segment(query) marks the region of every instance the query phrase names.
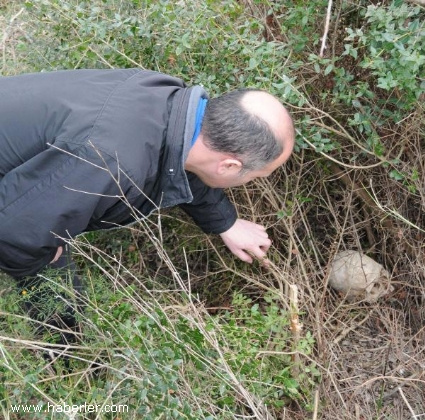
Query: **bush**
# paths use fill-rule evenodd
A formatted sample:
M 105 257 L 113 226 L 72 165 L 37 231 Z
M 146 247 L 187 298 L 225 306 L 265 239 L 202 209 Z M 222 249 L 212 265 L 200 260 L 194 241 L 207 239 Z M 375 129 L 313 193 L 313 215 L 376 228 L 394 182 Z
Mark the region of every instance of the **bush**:
M 139 279 L 129 272 L 120 274 L 112 269 L 118 261 L 100 256 L 104 263 L 96 268 L 88 285 L 87 310 L 80 318 L 84 334 L 71 352 L 60 346 L 57 353 L 64 351 L 70 356 L 70 367 L 57 360 L 53 365 L 56 370 L 53 374 L 42 354 L 47 351 L 42 342 L 52 342 L 48 334 L 42 339 L 31 336 L 31 325 L 22 320 L 26 328 L 15 329 L 16 314 L 2 312 L 1 330 L 14 340 L 3 337 L 0 345 L 2 376 L 0 402 L 4 412 L 14 413 L 16 404 L 33 404 L 49 411 L 49 403 L 56 406 L 110 405 L 128 407 L 128 418 L 229 419 L 238 413 L 243 414 L 247 407 L 259 413 L 273 412 L 295 399 L 308 408 L 311 389 L 315 386 L 319 375 L 313 363 L 307 361 L 301 365 L 302 374 L 295 378 L 291 372 L 293 363 L 287 352 L 295 350 L 306 356 L 311 353 L 314 342 L 310 334 L 299 342 L 299 348 L 294 349 L 289 328 L 289 315 L 280 308 L 279 300 L 275 297 L 266 297 L 261 307 L 240 294 L 235 296 L 227 312 L 210 317 L 201 304 L 183 290 L 174 292 L 161 291 L 161 284 L 156 284 L 156 292 L 146 289 L 145 279 Z M 0 300 L 3 308 L 9 309 L 11 300 L 16 300 L 16 294 Z M 52 273 L 47 287 L 56 288 L 56 276 Z M 32 412 L 33 418 L 45 418 L 45 413 Z M 111 280 L 106 280 L 112 273 L 115 277 L 113 291 L 110 286 Z M 105 272 L 105 266 L 110 266 L 109 273 Z M 53 289 L 50 295 L 58 292 Z
M 147 224 L 120 232 L 92 234 L 71 243 L 88 283 L 87 312 L 80 317 L 82 332 L 74 349 L 57 348 L 70 354 L 72 373 L 61 360 L 54 363 L 55 372 L 42 355 L 53 337 L 34 337 L 33 326 L 18 308 L 24 297 L 7 285 L 0 288 L 0 400 L 5 420 L 23 417 L 11 412 L 12 403 L 125 404 L 133 410 L 121 418 L 179 418 L 233 419 L 236 415 L 255 418 L 304 418 L 351 419 L 353 411 L 363 418 L 405 418 L 425 410 L 419 387 L 408 387 L 422 380 L 423 350 L 419 344 L 423 324 L 424 258 L 424 88 L 424 8 L 400 0 L 377 2 L 334 2 L 324 55 L 319 54 L 328 2 L 245 0 L 201 1 L 131 0 L 32 0 L 2 3 L 2 74 L 76 68 L 143 67 L 180 76 L 189 84 L 203 84 L 213 96 L 236 87 L 255 87 L 270 91 L 285 103 L 296 119 L 297 141 L 295 157 L 272 177 L 232 192 L 241 217 L 253 218 L 267 226 L 274 245 L 270 253 L 272 267 L 267 272 L 257 265 L 249 268 L 228 258 L 215 240 L 195 232 L 182 215 L 161 217 L 162 230 L 152 232 Z M 384 264 L 395 277 L 396 293 L 375 307 L 348 304 L 326 289 L 327 268 L 339 248 L 363 250 Z M 305 327 L 297 343 L 289 332 L 288 285 L 296 283 L 300 290 L 300 314 Z M 385 387 L 401 390 L 405 393 L 395 403 Z

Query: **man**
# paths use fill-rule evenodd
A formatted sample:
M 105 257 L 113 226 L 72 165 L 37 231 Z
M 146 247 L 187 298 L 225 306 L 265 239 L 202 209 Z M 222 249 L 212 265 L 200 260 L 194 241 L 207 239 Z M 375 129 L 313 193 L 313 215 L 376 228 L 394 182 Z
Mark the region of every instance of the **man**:
M 205 232 L 219 234 L 229 249 L 243 261 L 252 262 L 253 257 L 263 259 L 271 243 L 263 226 L 238 218 L 234 208 L 224 194 L 222 188 L 240 185 L 258 177 L 267 176 L 289 158 L 294 144 L 294 131 L 291 117 L 277 99 L 265 92 L 253 90 L 235 91 L 211 100 L 200 86 L 188 87 L 180 80 L 160 73 L 135 69 L 113 70 L 80 70 L 33 74 L 0 78 L 0 269 L 18 279 L 36 275 L 49 264 L 64 265 L 64 240 L 90 230 L 105 229 L 128 224 L 160 207 L 181 206 Z
M 199 86 L 187 88 L 181 80 L 155 72 L 132 69 L 119 70 L 75 70 L 0 78 L 0 268 L 14 277 L 33 275 L 59 257 L 64 243 L 62 238 L 68 238 L 89 230 L 105 229 L 132 222 L 134 217 L 129 205 L 134 207 L 140 216 L 148 215 L 154 208 L 181 205 L 205 232 L 219 234 L 232 252 L 244 261 L 252 262 L 252 256 L 264 258 L 270 242 L 263 227 L 237 218 L 235 210 L 220 189 L 243 184 L 257 177 L 267 176 L 289 158 L 294 144 L 294 131 L 290 116 L 277 99 L 262 91 L 236 91 L 208 101 L 206 92 Z

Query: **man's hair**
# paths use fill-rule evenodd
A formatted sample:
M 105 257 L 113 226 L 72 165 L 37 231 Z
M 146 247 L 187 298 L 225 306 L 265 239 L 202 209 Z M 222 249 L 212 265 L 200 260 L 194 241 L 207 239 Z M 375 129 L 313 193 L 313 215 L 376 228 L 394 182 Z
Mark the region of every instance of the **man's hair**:
M 244 108 L 241 102 L 246 92 L 261 91 L 253 89 L 239 89 L 208 100 L 202 125 L 202 132 L 206 145 L 215 151 L 227 153 L 241 160 L 243 166 L 241 171 L 246 172 L 261 169 L 269 163 L 275 160 L 283 151 L 283 145 L 281 140 L 277 139 L 267 123 L 262 118 L 252 114 Z

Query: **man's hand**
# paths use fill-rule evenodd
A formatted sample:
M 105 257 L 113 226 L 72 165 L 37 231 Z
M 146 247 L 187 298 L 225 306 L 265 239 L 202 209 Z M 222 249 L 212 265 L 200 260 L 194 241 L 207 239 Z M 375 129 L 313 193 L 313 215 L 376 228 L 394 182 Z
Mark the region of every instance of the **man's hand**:
M 268 237 L 266 230 L 263 226 L 241 219 L 237 219 L 233 226 L 228 230 L 220 234 L 225 244 L 233 254 L 242 260 L 248 263 L 252 263 L 254 256 L 267 264 L 265 259 L 267 251 L 271 245 L 271 241 Z

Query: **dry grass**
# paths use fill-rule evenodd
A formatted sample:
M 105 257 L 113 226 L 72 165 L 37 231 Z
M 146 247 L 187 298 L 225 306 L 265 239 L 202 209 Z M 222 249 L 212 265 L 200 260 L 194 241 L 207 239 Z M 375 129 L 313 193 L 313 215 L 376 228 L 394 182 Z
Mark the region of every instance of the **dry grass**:
M 331 127 L 338 132 L 342 147 L 338 155 L 329 156 L 302 151 L 296 154 L 288 165 L 270 178 L 245 187 L 233 193 L 240 215 L 267 225 L 274 243 L 269 256 L 273 263 L 270 270 L 237 268 L 218 250 L 216 256 L 216 242 L 203 239 L 205 253 L 213 255 L 219 265 L 213 263 L 216 278 L 218 273 L 237 284 L 243 283 L 247 292 L 260 294 L 269 289 L 279 290 L 283 307 L 287 306 L 290 284 L 296 284 L 300 292 L 299 301 L 303 331 L 313 331 L 316 342 L 314 358 L 323 376 L 317 393 L 318 410 L 310 415 L 295 409 L 282 411 L 282 419 L 320 418 L 328 420 L 360 419 L 419 419 L 425 416 L 425 256 L 424 248 L 425 206 L 425 181 L 424 106 L 419 103 L 417 109 L 405 120 L 383 133 L 389 158 L 397 156 L 407 168 L 417 167 L 419 178 L 410 181 L 415 188 L 415 193 L 388 176 L 388 170 L 376 156 L 366 156 L 354 165 L 346 163 L 360 150 L 349 134 L 336 124 Z M 373 305 L 362 302 L 349 304 L 327 288 L 328 267 L 335 253 L 344 249 L 361 249 L 383 264 L 393 275 L 394 293 Z M 0 16 L 0 49 L 2 56 L 2 74 L 11 74 L 25 71 L 16 55 L 16 43 L 25 36 L 25 21 L 17 4 L 7 16 Z M 191 286 L 200 289 L 209 281 L 209 261 L 195 252 L 188 258 L 193 267 Z M 319 106 L 312 104 L 302 110 L 293 109 L 295 117 L 299 113 L 308 113 L 317 124 L 329 125 L 329 115 Z M 222 299 L 212 298 L 206 303 L 225 308 L 229 292 L 221 289 Z M 304 85 L 316 82 L 304 75 Z M 282 211 L 285 215 L 277 221 L 275 214 Z M 255 3 L 248 2 L 254 14 Z
M 2 65 L 0 70 L 0 74 L 8 74 L 10 70 L 9 66 L 17 63 L 18 61 L 16 53 L 16 45 L 18 38 L 25 34 L 23 28 L 25 25 L 25 21 L 19 18 L 25 10 L 21 7 L 15 7 L 8 9 L 9 13 L 4 16 L 0 16 L 0 50 Z M 0 3 L 0 9 L 5 6 Z M 11 10 L 13 13 L 10 15 Z
M 305 329 L 314 331 L 317 342 L 316 360 L 323 369 L 323 380 L 319 389 L 320 417 L 326 419 L 364 419 L 381 418 L 400 419 L 419 418 L 425 414 L 425 365 L 424 340 L 425 336 L 424 283 L 425 256 L 423 252 L 423 208 L 424 192 L 419 180 L 415 197 L 388 178 L 385 170 L 359 170 L 342 171 L 345 179 L 326 172 L 326 160 L 306 161 L 299 154 L 288 168 L 273 180 L 262 181 L 260 188 L 246 192 L 252 203 L 254 195 L 258 197 L 251 214 L 273 214 L 291 205 L 291 214 L 272 226 L 275 242 L 280 249 L 278 267 L 284 277 L 291 273 L 290 277 L 303 292 L 302 309 Z M 337 250 L 354 249 L 368 252 L 387 267 L 393 275 L 394 293 L 372 305 L 364 303 L 349 304 L 326 287 L 329 262 Z M 423 166 L 424 146 L 421 140 L 422 132 L 413 130 L 411 125 L 407 150 L 416 150 L 415 159 L 409 152 L 405 163 Z M 364 193 L 385 205 L 385 209 L 371 201 L 363 201 Z M 369 188 L 368 179 L 373 181 L 373 189 Z M 301 197 L 312 199 L 302 203 Z M 398 209 L 392 215 L 388 209 Z M 265 203 L 272 207 L 265 211 Z M 352 185 L 346 185 L 349 178 Z M 247 198 L 238 201 L 248 202 Z

